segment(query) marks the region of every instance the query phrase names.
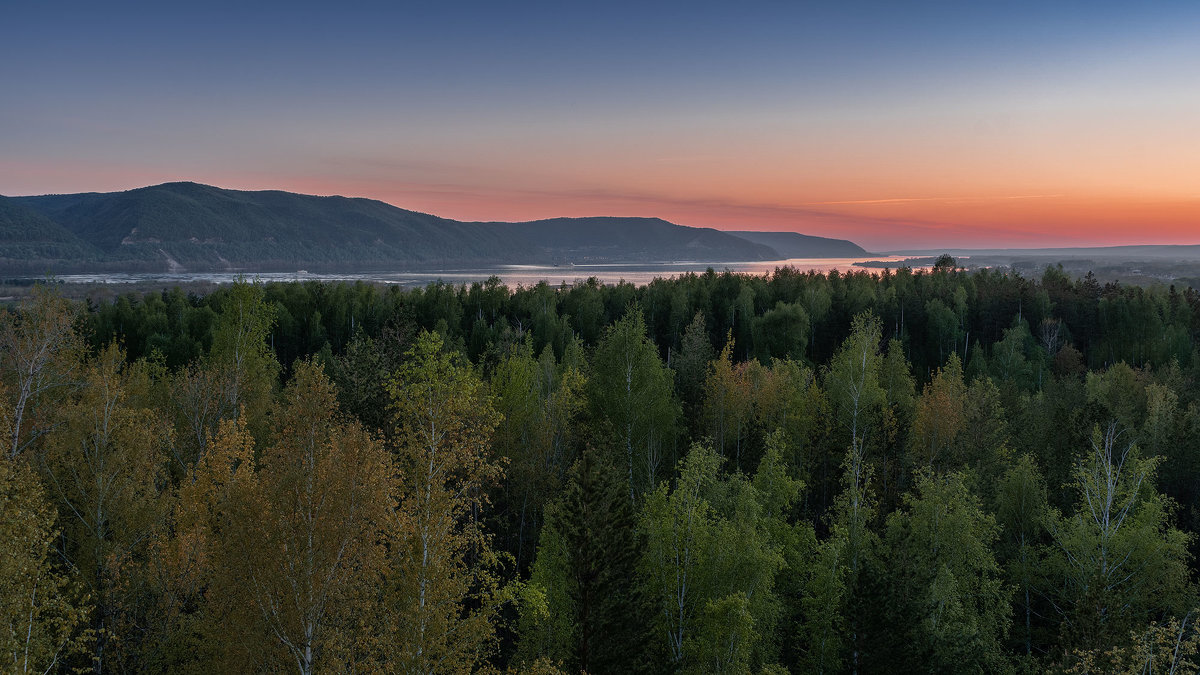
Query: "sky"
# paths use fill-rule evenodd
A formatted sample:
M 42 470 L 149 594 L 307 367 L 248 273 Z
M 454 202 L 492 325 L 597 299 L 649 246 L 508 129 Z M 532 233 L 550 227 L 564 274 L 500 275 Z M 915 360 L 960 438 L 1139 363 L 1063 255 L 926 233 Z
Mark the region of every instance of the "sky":
M 869 249 L 1200 243 L 1200 2 L 705 2 L 555 2 L 221 3 L 70 3 L 42 0 L 7 5 L 0 49 L 0 195 L 123 190 L 182 179 L 245 190 L 267 189 L 376 198 L 397 206 L 463 220 L 522 220 L 561 216 L 654 216 L 689 226 L 792 231 L 854 240 Z

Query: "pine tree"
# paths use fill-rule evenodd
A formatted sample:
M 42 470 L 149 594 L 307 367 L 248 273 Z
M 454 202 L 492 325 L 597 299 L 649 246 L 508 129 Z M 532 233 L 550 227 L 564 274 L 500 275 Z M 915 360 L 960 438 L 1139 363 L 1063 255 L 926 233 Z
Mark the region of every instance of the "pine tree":
M 524 647 L 526 661 L 540 655 L 562 659 L 573 670 L 599 674 L 647 672 L 652 614 L 635 572 L 645 544 L 636 526 L 636 514 L 628 496 L 622 472 L 600 458 L 596 450 L 587 449 L 573 467 L 561 499 L 550 512 L 543 532 L 544 542 L 530 584 L 547 593 L 549 615 L 564 621 L 558 636 L 551 636 L 549 625 L 527 621 L 530 645 Z

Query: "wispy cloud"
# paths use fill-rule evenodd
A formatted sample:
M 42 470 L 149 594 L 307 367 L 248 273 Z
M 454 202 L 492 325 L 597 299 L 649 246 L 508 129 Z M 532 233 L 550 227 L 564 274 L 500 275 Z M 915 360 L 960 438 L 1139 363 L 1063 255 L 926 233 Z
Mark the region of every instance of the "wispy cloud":
M 985 202 L 1007 200 L 1050 199 L 1063 197 L 1063 194 L 1039 194 L 1033 195 L 994 196 L 988 197 L 952 197 L 948 196 L 936 197 L 912 197 L 854 200 L 825 201 L 809 202 L 800 205 L 804 206 L 855 205 L 889 204 L 918 202 L 970 203 L 975 202 Z

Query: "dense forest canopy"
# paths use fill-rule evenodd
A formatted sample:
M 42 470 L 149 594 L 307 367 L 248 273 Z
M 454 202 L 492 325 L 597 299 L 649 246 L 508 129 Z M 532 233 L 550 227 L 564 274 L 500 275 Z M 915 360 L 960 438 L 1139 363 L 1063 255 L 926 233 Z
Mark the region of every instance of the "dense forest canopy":
M 876 672 L 1195 672 L 1198 656 L 1196 561 L 1200 507 L 1200 293 L 1075 280 L 1053 267 L 1037 279 L 946 265 L 931 272 L 692 274 L 646 284 L 505 287 L 496 279 L 461 287 L 438 283 L 416 290 L 360 284 L 241 282 L 200 297 L 175 290 L 80 305 L 40 287 L 27 304 L 0 312 L 0 432 L 0 656 L 13 671 L 175 672 L 284 671 L 691 673 Z

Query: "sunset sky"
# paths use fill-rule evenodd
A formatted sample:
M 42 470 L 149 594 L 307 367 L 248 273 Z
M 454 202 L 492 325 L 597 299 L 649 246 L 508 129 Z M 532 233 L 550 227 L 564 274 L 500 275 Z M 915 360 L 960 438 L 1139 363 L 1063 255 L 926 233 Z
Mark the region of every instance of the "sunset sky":
M 47 0 L 6 5 L 0 47 L 0 195 L 119 190 L 186 179 L 226 187 L 371 197 L 405 208 L 466 220 L 522 220 L 552 216 L 635 215 L 726 229 L 789 230 L 853 240 L 872 250 L 923 247 L 1102 245 L 1134 243 L 1200 243 L 1200 2 L 752 3 L 490 2 L 284 3 L 248 9 L 237 3 L 63 3 Z

